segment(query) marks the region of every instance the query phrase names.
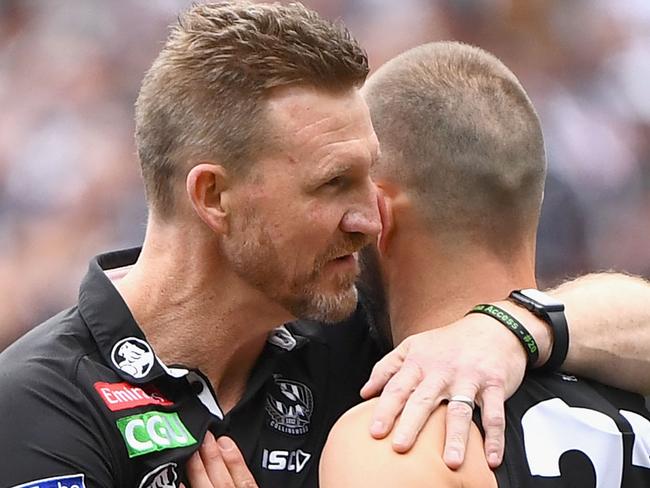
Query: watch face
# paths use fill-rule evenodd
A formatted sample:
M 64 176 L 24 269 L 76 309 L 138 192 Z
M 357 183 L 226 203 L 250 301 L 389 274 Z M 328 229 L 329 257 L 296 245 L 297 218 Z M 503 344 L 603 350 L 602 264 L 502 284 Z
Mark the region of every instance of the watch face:
M 542 305 L 546 308 L 551 311 L 556 310 L 564 310 L 564 304 L 550 296 L 536 289 L 525 289 L 520 291 L 521 294 L 530 299 Z

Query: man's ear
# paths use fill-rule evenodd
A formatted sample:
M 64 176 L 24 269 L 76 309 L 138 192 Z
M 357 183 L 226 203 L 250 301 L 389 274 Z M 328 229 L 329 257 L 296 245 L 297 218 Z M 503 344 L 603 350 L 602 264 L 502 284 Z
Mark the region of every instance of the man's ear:
M 392 203 L 392 199 L 389 192 L 386 191 L 385 188 L 378 184 L 378 204 L 380 219 L 381 219 L 382 229 L 378 237 L 377 246 L 381 255 L 386 252 L 388 245 L 394 226 Z
M 229 179 L 226 170 L 220 165 L 209 163 L 200 163 L 192 168 L 189 172 L 186 179 L 186 190 L 193 208 L 197 214 L 211 229 L 222 234 L 228 234 L 228 212 L 224 205 L 224 197 L 223 193 L 229 188 Z

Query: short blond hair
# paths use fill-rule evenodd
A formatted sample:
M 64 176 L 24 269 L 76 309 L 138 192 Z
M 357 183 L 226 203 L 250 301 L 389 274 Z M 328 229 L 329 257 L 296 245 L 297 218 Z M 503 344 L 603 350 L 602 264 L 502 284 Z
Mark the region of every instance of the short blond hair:
M 304 84 L 327 90 L 343 90 L 362 85 L 368 73 L 368 63 L 366 54 L 344 26 L 329 22 L 300 4 L 254 4 L 247 2 L 222 2 L 196 5 L 181 15 L 171 32 L 163 49 L 145 75 L 136 104 L 136 144 L 149 207 L 163 217 L 171 215 L 175 207 L 174 186 L 179 176 L 184 177 L 189 168 L 183 161 L 202 159 L 219 161 L 236 172 L 245 171 L 256 154 L 263 149 L 269 128 L 264 123 L 264 100 L 273 88 L 296 84 Z
M 383 153 L 377 172 L 397 180 L 412 195 L 431 231 L 455 239 L 459 233 L 477 236 L 487 245 L 507 254 L 511 245 L 518 246 L 523 236 L 536 227 L 542 200 L 546 168 L 544 144 L 540 122 L 532 103 L 515 75 L 495 56 L 479 48 L 456 42 L 436 42 L 414 48 L 389 61 L 371 77 L 363 90 Z

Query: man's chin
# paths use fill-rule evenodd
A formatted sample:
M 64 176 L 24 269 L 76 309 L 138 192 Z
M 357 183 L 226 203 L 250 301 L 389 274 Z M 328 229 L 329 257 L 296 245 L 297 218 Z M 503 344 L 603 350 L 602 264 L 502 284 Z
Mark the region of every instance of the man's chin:
M 356 286 L 352 286 L 347 290 L 334 295 L 321 294 L 313 295 L 310 300 L 297 310 L 295 314 L 298 318 L 328 323 L 335 323 L 340 322 L 351 316 L 357 308 L 358 294 Z

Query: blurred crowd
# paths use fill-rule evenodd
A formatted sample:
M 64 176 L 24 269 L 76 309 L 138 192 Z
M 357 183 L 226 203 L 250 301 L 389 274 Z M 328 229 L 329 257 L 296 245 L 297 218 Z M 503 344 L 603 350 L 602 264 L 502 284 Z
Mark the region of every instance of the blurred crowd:
M 161 47 L 168 26 L 189 0 L 0 0 L 0 350 L 36 323 L 76 301 L 77 287 L 91 256 L 108 249 L 137 246 L 143 238 L 146 215 L 133 140 L 133 106 L 142 76 Z M 407 48 L 432 40 L 453 39 L 472 43 L 495 53 L 519 76 L 541 114 L 546 138 L 550 168 L 538 247 L 540 282 L 548 285 L 585 271 L 612 269 L 650 276 L 650 2 L 643 0 L 307 0 L 303 2 L 331 19 L 342 19 L 367 49 L 373 68 Z

